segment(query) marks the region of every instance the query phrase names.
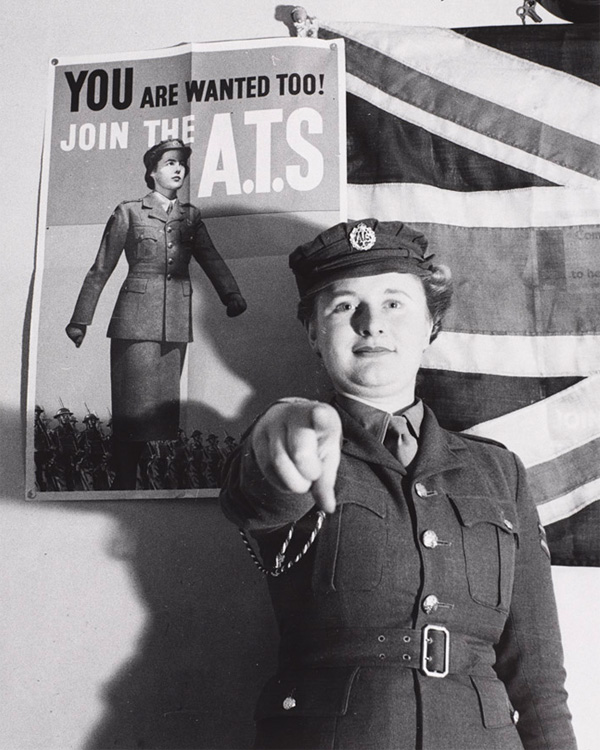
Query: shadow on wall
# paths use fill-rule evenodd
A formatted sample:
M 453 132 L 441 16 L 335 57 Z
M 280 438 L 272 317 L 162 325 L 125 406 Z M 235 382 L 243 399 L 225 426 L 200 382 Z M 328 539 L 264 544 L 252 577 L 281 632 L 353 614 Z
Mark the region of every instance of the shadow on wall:
M 115 529 L 109 541 L 107 554 L 123 563 L 147 616 L 135 652 L 99 690 L 105 709 L 83 745 L 82 750 L 132 749 L 179 750 L 230 750 L 252 746 L 254 730 L 253 712 L 259 690 L 274 669 L 278 638 L 265 580 L 252 563 L 235 527 L 223 517 L 216 498 L 193 500 L 154 500 L 41 503 L 39 508 L 109 517 Z M 0 415 L 4 428 L 1 438 L 4 502 L 19 503 L 35 513 L 37 503 L 28 503 L 24 498 L 22 455 L 8 445 L 9 436 L 19 435 L 21 416 L 14 412 Z M 74 658 L 85 642 L 69 645 Z
M 136 652 L 103 687 L 104 713 L 83 746 L 83 750 L 151 748 L 158 750 L 212 750 L 251 747 L 254 732 L 253 711 L 260 688 L 275 668 L 278 637 L 265 581 L 251 561 L 236 529 L 222 516 L 216 499 L 188 500 L 119 500 L 115 491 L 115 500 L 55 503 L 51 507 L 70 512 L 101 514 L 113 520 L 117 528 L 109 553 L 126 564 L 148 617 Z M 6 425 L 6 455 L 8 463 L 8 498 L 24 498 L 22 458 L 14 448 L 14 435 L 26 435 L 25 408 L 21 414 L 2 415 Z M 243 373 L 257 394 L 263 393 L 263 358 L 257 357 L 248 373 Z M 24 325 L 22 404 L 25 392 L 31 299 Z M 209 408 L 195 405 L 199 420 L 215 417 Z M 289 358 L 296 372 L 297 358 L 306 358 L 306 354 L 290 351 Z M 218 341 L 209 321 L 208 332 L 212 340 Z M 314 229 L 303 228 L 307 238 L 314 235 Z
M 126 562 L 147 612 L 147 622 L 136 653 L 104 688 L 105 714 L 84 746 L 85 750 L 104 750 L 108 748 L 205 749 L 250 747 L 253 741 L 253 708 L 260 686 L 273 670 L 277 636 L 265 583 L 252 565 L 235 528 L 222 518 L 216 499 L 195 501 L 110 503 L 77 505 L 78 509 L 105 512 L 117 521 L 119 530 L 112 545 L 112 554 Z
M 117 491 L 114 501 L 40 503 L 41 508 L 104 516 L 112 520 L 115 528 L 107 554 L 124 563 L 147 617 L 134 654 L 99 690 L 105 709 L 83 745 L 81 750 L 131 750 L 138 749 L 169 750 L 232 750 L 252 746 L 254 732 L 253 711 L 260 688 L 275 667 L 278 638 L 265 580 L 252 563 L 235 527 L 222 516 L 217 499 L 119 501 Z M 37 504 L 25 501 L 23 454 L 15 449 L 15 436 L 23 435 L 22 415 L 14 412 L 0 414 L 3 429 L 0 435 L 0 454 L 3 458 L 2 487 L 5 502 L 21 504 L 34 512 Z M 72 644 L 73 657 L 86 643 Z

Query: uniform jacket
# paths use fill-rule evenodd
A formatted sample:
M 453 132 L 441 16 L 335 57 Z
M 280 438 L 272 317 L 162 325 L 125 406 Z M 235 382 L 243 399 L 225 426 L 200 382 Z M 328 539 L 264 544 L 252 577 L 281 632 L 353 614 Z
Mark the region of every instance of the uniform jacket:
M 562 655 L 548 554 L 521 462 L 504 447 L 445 431 L 426 407 L 416 458 L 408 475 L 400 463 L 354 419 L 340 409 L 344 437 L 336 487 L 337 511 L 326 519 L 312 547 L 298 563 L 278 577 L 267 579 L 281 635 L 278 673 L 265 685 L 256 710 L 258 748 L 351 748 L 369 750 L 575 750 L 566 699 Z M 222 490 L 222 505 L 227 517 L 254 535 L 266 564 L 271 565 L 291 522 L 297 521 L 288 555 L 295 555 L 315 524 L 312 496 L 279 492 L 262 477 L 246 442 L 231 459 Z M 441 673 L 448 667 L 447 677 L 427 675 L 426 670 Z M 430 638 L 424 653 L 422 637 Z
M 140 200 L 122 202 L 115 210 L 106 226 L 97 256 L 84 281 L 71 320 L 71 324 L 90 325 L 100 295 L 124 249 L 129 268 L 128 274 L 121 288 L 108 329 L 108 336 L 114 338 L 174 342 L 192 341 L 191 302 L 192 290 L 189 273 L 189 264 L 192 257 L 199 263 L 213 285 L 223 303 L 227 303 L 229 295 L 240 292 L 230 271 L 213 244 L 197 208 L 191 204 L 176 202 L 168 216 L 155 193 L 150 193 Z

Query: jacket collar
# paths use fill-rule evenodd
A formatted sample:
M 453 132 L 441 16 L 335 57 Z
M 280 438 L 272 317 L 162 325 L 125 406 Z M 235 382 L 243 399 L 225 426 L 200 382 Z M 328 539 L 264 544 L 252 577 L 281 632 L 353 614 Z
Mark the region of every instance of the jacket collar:
M 183 212 L 180 201 L 176 199 L 170 214 L 167 214 L 163 203 L 154 190 L 142 198 L 142 204 L 143 208 L 149 211 L 149 216 L 157 219 L 163 222 L 180 220 L 183 216 Z
M 391 420 L 391 414 L 364 402 L 338 393 L 334 396 L 336 404 L 346 411 L 381 442 L 383 442 Z M 424 408 L 421 400 L 416 400 L 412 405 L 402 410 L 396 411 L 393 415 L 403 415 L 406 419 L 410 430 L 415 437 L 419 438 L 421 422 L 423 418 Z
M 464 465 L 466 446 L 460 437 L 442 428 L 430 408 L 424 404 L 424 414 L 420 430 L 419 449 L 411 467 L 412 478 L 416 480 L 458 468 Z M 342 452 L 371 464 L 376 464 L 405 475 L 406 470 L 384 446 L 378 439 L 335 402 L 334 403 L 341 417 L 344 438 L 342 445 Z
M 401 474 L 405 474 L 406 470 L 402 465 L 384 446 L 379 437 L 364 427 L 361 423 L 342 408 L 334 400 L 334 405 L 338 411 L 342 422 L 343 438 L 341 449 L 344 454 L 357 458 L 371 464 L 378 464 Z

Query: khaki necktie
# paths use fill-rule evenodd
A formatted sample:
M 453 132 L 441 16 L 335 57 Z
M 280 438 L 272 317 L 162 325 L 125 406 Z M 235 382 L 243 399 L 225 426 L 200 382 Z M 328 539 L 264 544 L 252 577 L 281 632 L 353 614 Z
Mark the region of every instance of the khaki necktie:
M 418 447 L 418 443 L 416 438 L 412 433 L 405 417 L 400 415 L 392 415 L 384 440 L 384 446 L 406 467 L 408 467 L 416 455 Z

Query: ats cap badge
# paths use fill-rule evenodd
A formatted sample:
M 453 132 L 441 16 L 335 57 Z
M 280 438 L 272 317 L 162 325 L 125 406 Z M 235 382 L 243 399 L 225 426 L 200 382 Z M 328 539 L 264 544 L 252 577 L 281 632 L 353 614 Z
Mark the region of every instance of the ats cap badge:
M 357 250 L 364 251 L 370 250 L 376 244 L 376 235 L 373 229 L 362 222 L 359 222 L 352 230 L 349 236 L 349 240 L 352 247 Z

